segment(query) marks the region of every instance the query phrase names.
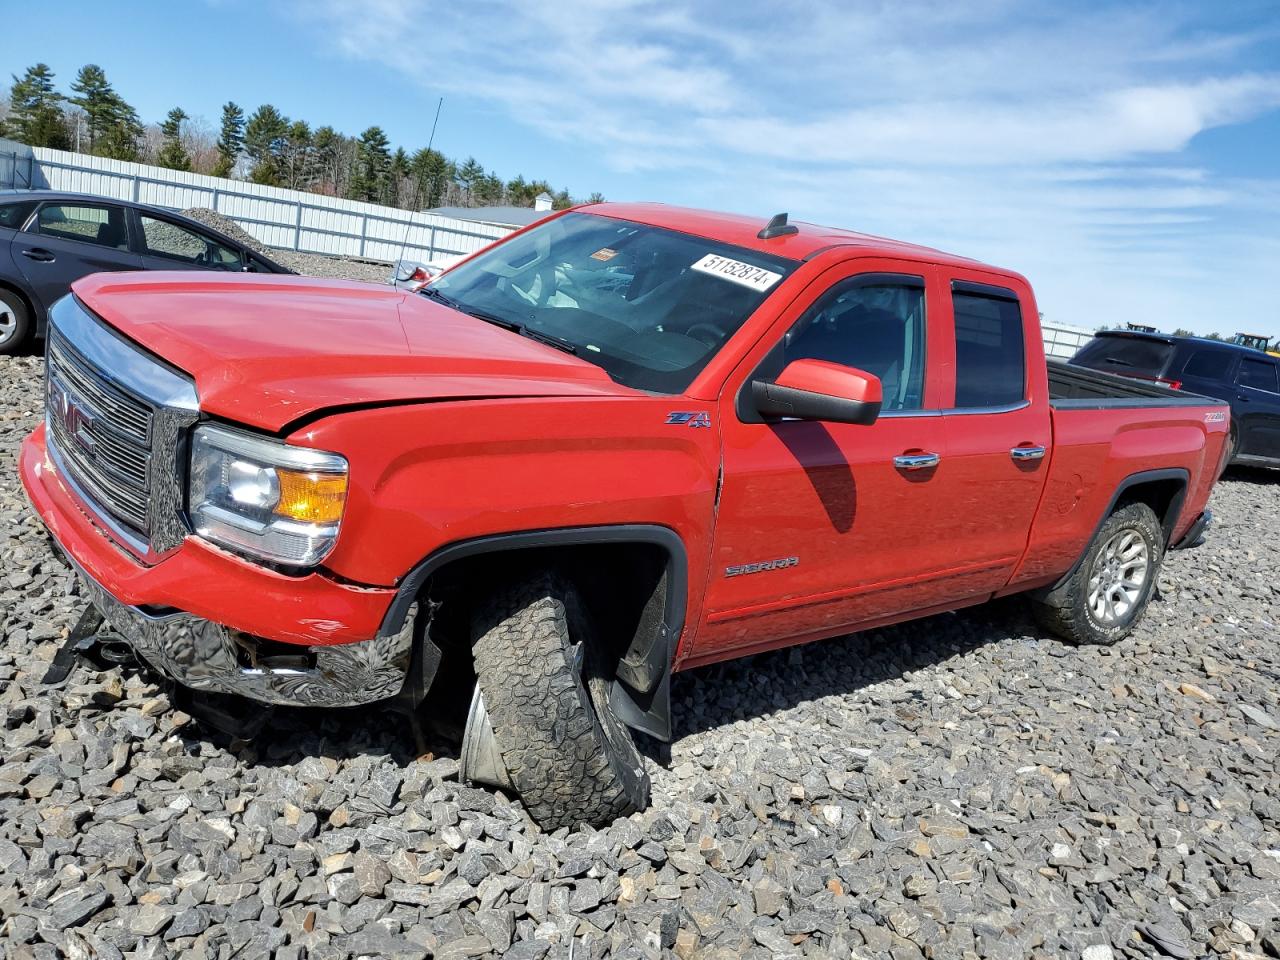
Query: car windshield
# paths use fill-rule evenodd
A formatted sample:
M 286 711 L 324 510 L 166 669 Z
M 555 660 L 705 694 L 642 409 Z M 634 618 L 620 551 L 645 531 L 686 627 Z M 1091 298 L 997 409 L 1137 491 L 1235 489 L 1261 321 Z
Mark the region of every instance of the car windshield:
M 445 273 L 422 291 L 460 309 L 574 353 L 604 369 L 615 381 L 634 388 L 663 393 L 680 393 L 795 265 L 791 260 L 661 228 L 589 214 L 571 212 L 497 246 Z

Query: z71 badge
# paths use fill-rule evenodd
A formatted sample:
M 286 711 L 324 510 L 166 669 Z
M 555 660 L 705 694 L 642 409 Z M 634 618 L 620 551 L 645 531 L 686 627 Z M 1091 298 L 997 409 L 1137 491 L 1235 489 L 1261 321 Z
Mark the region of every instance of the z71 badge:
M 700 412 L 694 411 L 678 411 L 669 413 L 666 424 L 673 425 L 687 425 L 693 428 L 710 428 L 711 422 L 708 413 L 704 411 Z
M 798 564 L 798 557 L 793 556 L 772 560 L 729 566 L 725 570 L 725 577 L 734 577 L 754 573 L 778 570 L 792 567 Z

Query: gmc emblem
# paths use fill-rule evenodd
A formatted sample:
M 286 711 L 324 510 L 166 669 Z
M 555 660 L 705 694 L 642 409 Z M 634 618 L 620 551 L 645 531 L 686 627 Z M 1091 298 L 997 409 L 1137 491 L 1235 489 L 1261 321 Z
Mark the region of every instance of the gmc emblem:
M 60 421 L 67 436 L 87 455 L 91 457 L 95 455 L 97 442 L 92 432 L 94 417 L 90 411 L 76 402 L 76 398 L 59 382 L 53 379 L 50 386 L 50 406 Z

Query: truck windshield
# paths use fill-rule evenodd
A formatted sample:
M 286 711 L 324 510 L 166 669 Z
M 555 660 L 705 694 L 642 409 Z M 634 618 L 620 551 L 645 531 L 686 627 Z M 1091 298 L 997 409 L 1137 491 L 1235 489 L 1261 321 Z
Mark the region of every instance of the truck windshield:
M 1101 334 L 1097 336 L 1083 347 L 1071 360 L 1073 364 L 1107 372 L 1133 376 L 1157 378 L 1164 376 L 1175 351 L 1174 344 L 1151 338 L 1133 336 Z
M 571 351 L 604 369 L 617 383 L 659 393 L 681 393 L 725 342 L 795 266 L 792 260 L 656 227 L 585 213 L 570 213 L 499 245 L 444 274 L 422 291 L 476 316 Z

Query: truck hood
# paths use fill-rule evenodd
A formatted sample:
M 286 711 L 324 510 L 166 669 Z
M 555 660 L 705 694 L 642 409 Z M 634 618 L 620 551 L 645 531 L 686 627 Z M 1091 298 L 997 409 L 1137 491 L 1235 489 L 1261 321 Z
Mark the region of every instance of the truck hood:
M 287 276 L 150 272 L 91 275 L 72 284 L 73 293 L 91 310 L 130 339 L 194 378 L 202 411 L 273 432 L 326 408 L 432 400 L 632 394 L 593 364 L 466 315 L 417 295 L 374 284 Z

